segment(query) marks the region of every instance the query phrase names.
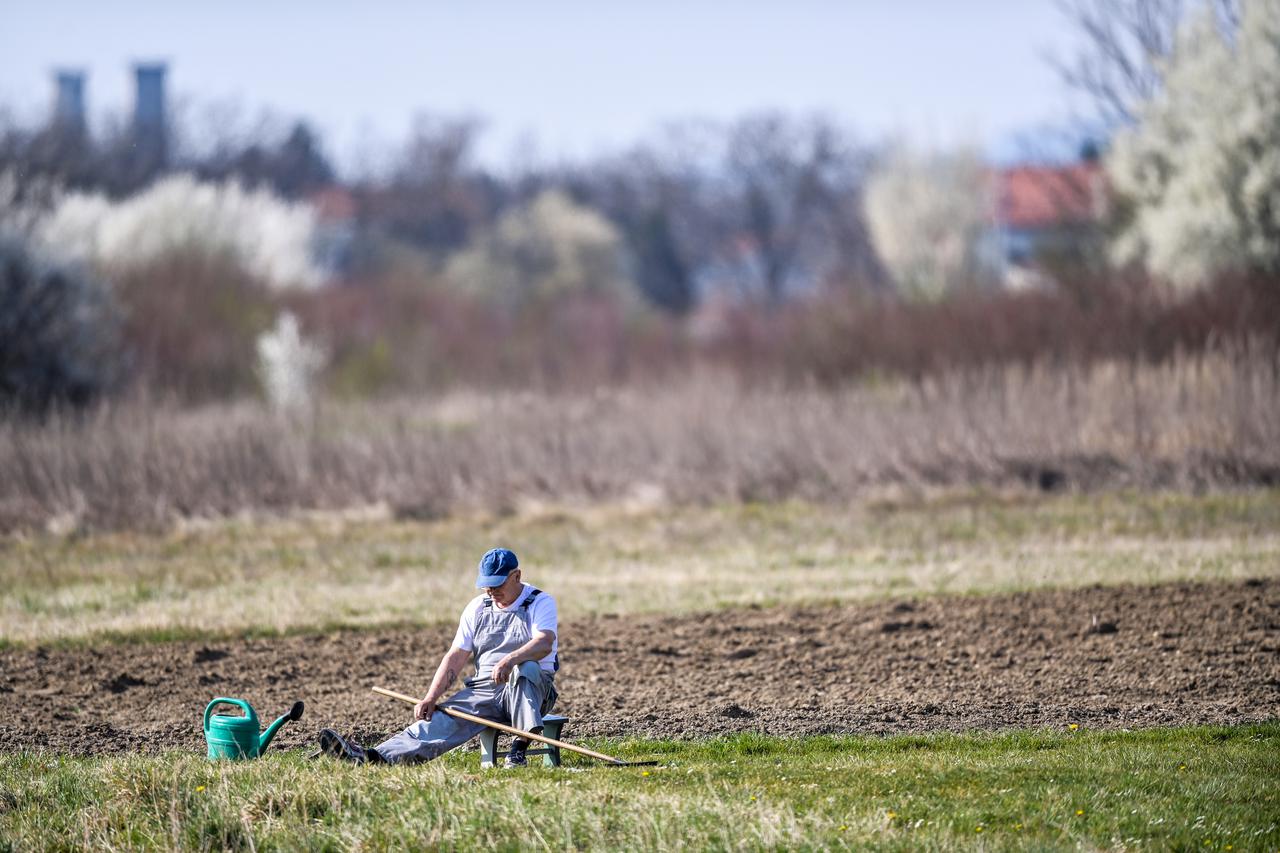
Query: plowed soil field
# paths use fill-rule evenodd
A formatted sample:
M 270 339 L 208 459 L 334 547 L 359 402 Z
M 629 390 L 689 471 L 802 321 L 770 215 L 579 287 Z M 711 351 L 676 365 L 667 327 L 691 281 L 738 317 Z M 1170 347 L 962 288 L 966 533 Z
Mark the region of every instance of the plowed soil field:
M 564 735 L 697 737 L 744 730 L 774 734 L 889 733 L 1079 725 L 1104 728 L 1247 722 L 1280 717 L 1280 581 L 1269 579 L 1230 584 L 1101 587 L 822 608 L 741 609 L 691 616 L 606 617 L 562 624 L 561 712 L 573 718 Z M 424 690 L 452 635 L 451 627 L 347 632 L 214 642 L 113 644 L 67 648 L 21 647 L 0 651 L 0 751 L 43 749 L 79 754 L 204 748 L 199 718 L 212 696 L 239 696 L 252 702 L 266 722 L 300 698 L 308 704 L 304 719 L 285 727 L 276 742 L 286 747 L 312 744 L 318 727 L 331 725 L 373 741 L 409 722 L 409 708 L 370 693 L 374 683 L 411 694 Z

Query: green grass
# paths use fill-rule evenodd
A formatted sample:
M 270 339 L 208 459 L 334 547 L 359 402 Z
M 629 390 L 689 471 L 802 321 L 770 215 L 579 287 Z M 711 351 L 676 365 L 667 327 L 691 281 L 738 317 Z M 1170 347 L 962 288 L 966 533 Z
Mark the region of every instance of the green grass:
M 1199 495 L 1146 493 L 1063 496 L 972 494 L 844 507 L 795 503 L 679 508 L 545 508 L 507 516 L 474 516 L 423 522 L 331 515 L 274 521 L 197 524 L 167 535 L 12 536 L 0 539 L 0 644 L 95 639 L 157 639 L 239 633 L 269 634 L 349 626 L 451 623 L 470 595 L 475 562 L 493 544 L 505 544 L 520 553 L 528 579 L 558 594 L 565 618 L 601 612 L 684 612 L 757 604 L 839 602 L 891 596 L 987 593 L 1048 586 L 1230 579 L 1280 574 L 1280 489 Z
M 648 770 L 603 768 L 574 761 L 561 769 L 479 772 L 475 753 L 456 753 L 428 766 L 362 769 L 280 752 L 246 764 L 212 764 L 192 754 L 87 758 L 34 754 L 0 756 L 0 847 L 28 850 L 71 848 L 327 849 L 382 848 L 774 849 L 876 847 L 902 850 L 976 848 L 1275 850 L 1280 844 L 1280 722 L 1257 725 L 1103 733 L 1063 730 L 1004 734 L 782 739 L 749 734 L 698 742 L 596 741 L 592 745 L 630 757 L 657 756 L 664 764 Z

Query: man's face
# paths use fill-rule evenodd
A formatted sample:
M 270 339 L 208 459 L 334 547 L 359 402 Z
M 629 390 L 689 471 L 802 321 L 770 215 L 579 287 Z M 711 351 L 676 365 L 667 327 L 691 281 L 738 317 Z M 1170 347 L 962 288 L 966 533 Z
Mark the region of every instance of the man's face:
M 500 606 L 505 607 L 514 602 L 521 592 L 522 587 L 520 570 L 516 570 L 510 574 L 501 586 L 484 588 L 485 592 Z

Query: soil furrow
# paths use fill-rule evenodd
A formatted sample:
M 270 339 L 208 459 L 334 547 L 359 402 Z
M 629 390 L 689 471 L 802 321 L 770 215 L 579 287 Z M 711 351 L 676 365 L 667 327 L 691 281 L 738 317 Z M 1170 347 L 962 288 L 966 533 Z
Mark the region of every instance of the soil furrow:
M 1280 717 L 1280 580 L 1268 579 L 1227 584 L 1101 587 L 817 608 L 742 609 L 690 616 L 599 617 L 562 625 L 561 711 L 573 719 L 565 734 L 697 737 L 744 730 L 777 734 L 914 732 L 1077 725 L 1107 728 L 1243 722 Z M 333 725 L 371 740 L 408 722 L 406 708 L 368 692 L 374 683 L 414 694 L 424 689 L 453 631 L 442 627 L 333 633 L 212 643 L 116 644 L 92 648 L 13 648 L 0 652 L 0 751 L 46 749 L 81 754 L 204 748 L 199 719 L 206 703 L 215 695 L 248 698 L 266 722 L 300 698 L 308 704 L 305 718 L 284 728 L 277 742 L 289 747 L 310 743 L 320 725 Z

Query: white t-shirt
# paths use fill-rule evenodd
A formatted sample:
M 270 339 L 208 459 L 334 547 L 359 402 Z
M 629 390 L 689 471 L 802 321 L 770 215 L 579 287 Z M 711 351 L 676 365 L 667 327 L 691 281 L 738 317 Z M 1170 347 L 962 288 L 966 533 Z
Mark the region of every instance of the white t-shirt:
M 555 669 L 555 658 L 558 651 L 558 608 L 552 596 L 542 591 L 528 608 L 531 632 L 549 631 L 556 634 L 551 653 L 539 661 L 540 669 L 552 673 Z M 474 629 L 478 613 L 486 596 L 482 594 L 476 597 L 464 608 L 452 646 L 467 651 L 474 651 Z M 519 609 L 522 605 L 532 589 L 531 584 L 523 583 L 521 595 L 508 607 L 500 609 L 505 612 Z

